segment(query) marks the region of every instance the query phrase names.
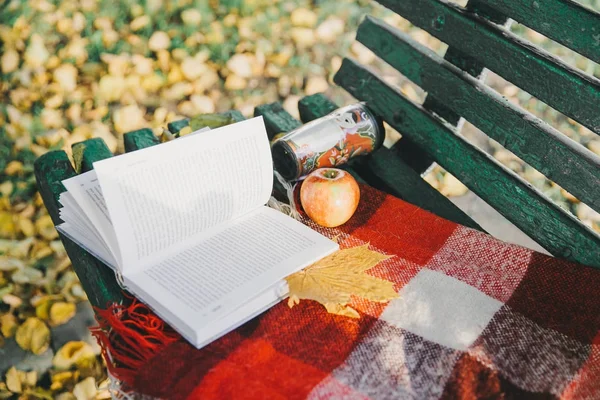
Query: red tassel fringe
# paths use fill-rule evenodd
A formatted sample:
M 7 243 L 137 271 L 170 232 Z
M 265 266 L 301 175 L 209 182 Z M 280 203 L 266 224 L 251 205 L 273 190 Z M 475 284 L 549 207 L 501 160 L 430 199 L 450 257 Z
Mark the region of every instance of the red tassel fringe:
M 96 319 L 100 326 L 91 329 L 92 334 L 97 338 L 110 373 L 128 386 L 132 387 L 137 373 L 148 361 L 164 347 L 181 338 L 172 328 L 167 325 L 144 304 L 133 298 L 129 305 L 111 304 L 106 310 L 95 308 Z

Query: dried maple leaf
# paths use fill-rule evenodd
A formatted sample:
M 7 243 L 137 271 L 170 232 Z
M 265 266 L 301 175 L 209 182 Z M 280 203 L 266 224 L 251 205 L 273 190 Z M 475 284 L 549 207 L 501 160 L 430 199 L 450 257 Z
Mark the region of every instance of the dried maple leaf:
M 398 297 L 392 282 L 377 278 L 364 273 L 380 262 L 391 257 L 368 249 L 369 244 L 364 245 L 337 251 L 306 268 L 286 278 L 289 288 L 289 295 L 288 304 L 290 308 L 299 303 L 300 299 L 307 299 L 314 300 L 324 305 L 328 312 L 355 318 L 359 317 L 358 312 L 347 305 L 350 301 L 352 294 L 376 302 L 385 302 Z

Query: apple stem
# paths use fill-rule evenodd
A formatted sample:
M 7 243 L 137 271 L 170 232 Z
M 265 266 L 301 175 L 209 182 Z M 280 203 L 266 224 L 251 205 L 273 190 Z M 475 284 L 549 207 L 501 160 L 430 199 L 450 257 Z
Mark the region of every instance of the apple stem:
M 323 176 L 327 178 L 332 179 L 336 178 L 338 175 L 338 171 L 331 169 L 327 169 L 329 170 L 324 171 Z

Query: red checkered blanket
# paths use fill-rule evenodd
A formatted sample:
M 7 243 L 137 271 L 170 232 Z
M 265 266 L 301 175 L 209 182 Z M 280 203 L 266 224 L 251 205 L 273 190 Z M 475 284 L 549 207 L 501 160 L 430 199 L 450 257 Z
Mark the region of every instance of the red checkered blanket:
M 394 282 L 400 297 L 384 305 L 355 298 L 351 305 L 362 317 L 355 319 L 329 314 L 320 304 L 305 300 L 290 310 L 284 302 L 201 350 L 197 350 L 163 324 L 143 304 L 97 311 L 101 327 L 95 332 L 108 354 L 110 371 L 125 382 L 127 388 L 143 394 L 171 399 L 358 399 L 542 397 L 571 399 L 600 398 L 600 271 L 543 255 L 527 249 L 499 241 L 483 233 L 461 226 L 368 187 L 361 187 L 361 205 L 354 217 L 341 228 L 327 229 L 311 226 L 330 237 L 338 236 L 341 247 L 351 247 L 369 242 L 372 249 L 395 256 L 372 268 L 368 273 Z

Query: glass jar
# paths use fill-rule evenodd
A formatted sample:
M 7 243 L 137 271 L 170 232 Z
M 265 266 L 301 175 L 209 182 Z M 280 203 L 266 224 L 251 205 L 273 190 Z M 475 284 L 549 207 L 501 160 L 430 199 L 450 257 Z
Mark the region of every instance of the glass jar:
M 318 168 L 335 167 L 345 164 L 353 157 L 369 154 L 381 146 L 384 140 L 385 132 L 382 119 L 374 115 L 364 103 L 357 103 L 336 110 L 327 115 L 302 126 L 288 133 L 273 143 L 272 148 L 274 167 L 286 180 L 297 180 L 307 175 Z

